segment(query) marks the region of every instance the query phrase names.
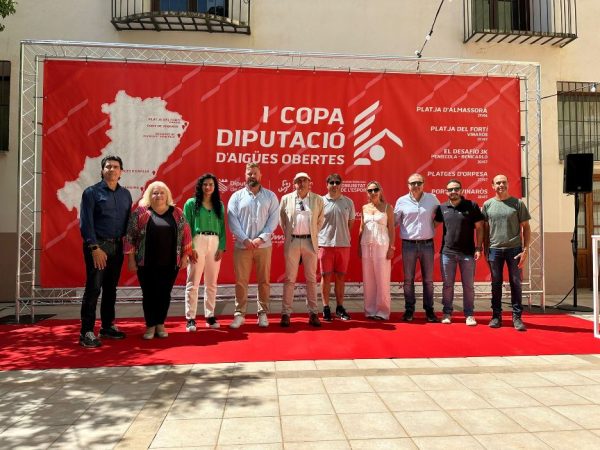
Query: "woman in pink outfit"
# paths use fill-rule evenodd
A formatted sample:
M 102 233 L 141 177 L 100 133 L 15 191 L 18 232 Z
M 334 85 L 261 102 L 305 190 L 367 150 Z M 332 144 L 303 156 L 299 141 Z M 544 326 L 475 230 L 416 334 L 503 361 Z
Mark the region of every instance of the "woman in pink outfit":
M 379 182 L 373 180 L 367 184 L 366 190 L 369 202 L 363 206 L 359 234 L 359 256 L 362 260 L 364 302 L 365 316 L 370 319 L 379 320 L 385 320 L 389 319 L 391 308 L 390 282 L 391 278 L 391 261 L 395 250 L 394 243 L 395 235 L 393 209 L 383 198 L 383 191 Z

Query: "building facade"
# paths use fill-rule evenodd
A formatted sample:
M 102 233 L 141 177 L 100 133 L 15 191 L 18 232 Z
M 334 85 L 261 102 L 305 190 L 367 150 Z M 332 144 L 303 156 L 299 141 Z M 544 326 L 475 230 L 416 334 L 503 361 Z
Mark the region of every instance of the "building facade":
M 538 62 L 541 67 L 541 122 L 544 261 L 547 294 L 565 294 L 572 285 L 572 276 L 565 266 L 572 258 L 571 242 L 574 229 L 573 197 L 563 194 L 563 159 L 567 153 L 594 153 L 596 161 L 600 156 L 598 134 L 600 130 L 600 93 L 596 92 L 595 81 L 600 79 L 600 64 L 595 57 L 600 46 L 594 37 L 595 19 L 600 13 L 600 2 L 593 0 L 432 0 L 421 2 L 410 0 L 382 0 L 375 2 L 360 0 L 301 1 L 289 0 L 95 0 L 84 2 L 73 0 L 20 0 L 15 14 L 3 20 L 6 28 L 0 35 L 0 75 L 2 82 L 0 101 L 0 185 L 8 201 L 0 220 L 0 248 L 4 249 L 0 264 L 0 301 L 14 301 L 17 260 L 17 244 L 19 113 L 19 61 L 20 41 L 29 39 L 253 49 L 348 54 L 414 55 L 428 38 L 422 53 L 427 57 Z M 600 195 L 582 195 L 577 231 L 579 238 L 579 283 L 591 286 L 591 261 L 589 236 L 600 227 Z M 600 177 L 593 186 L 600 193 Z M 437 12 L 434 32 L 430 33 Z

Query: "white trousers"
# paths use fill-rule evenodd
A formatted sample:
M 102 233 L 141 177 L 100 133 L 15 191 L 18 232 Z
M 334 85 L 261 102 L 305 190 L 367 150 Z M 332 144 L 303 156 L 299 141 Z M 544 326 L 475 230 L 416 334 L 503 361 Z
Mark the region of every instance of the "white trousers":
M 390 291 L 391 269 L 391 260 L 386 258 L 387 252 L 389 245 L 361 244 L 362 256 L 363 288 L 364 296 L 364 310 L 367 317 L 379 316 L 385 319 L 389 319 L 391 308 L 391 295 Z
M 199 234 L 193 237 L 193 244 L 194 248 L 198 254 L 198 259 L 196 263 L 189 263 L 187 269 L 187 279 L 185 295 L 185 315 L 188 320 L 196 318 L 199 284 L 204 273 L 204 312 L 205 318 L 214 317 L 216 299 L 217 281 L 221 263 L 221 260 L 215 261 L 215 255 L 218 249 L 219 239 L 218 235 L 205 235 Z
M 302 261 L 306 283 L 306 289 L 307 297 L 306 301 L 307 307 L 310 313 L 317 313 L 317 287 L 316 274 L 318 262 L 317 252 L 313 248 L 311 239 L 292 238 L 291 242 L 285 242 L 284 247 L 284 252 L 286 268 L 283 290 L 282 309 L 282 314 L 290 315 L 293 310 L 294 289 L 301 259 Z

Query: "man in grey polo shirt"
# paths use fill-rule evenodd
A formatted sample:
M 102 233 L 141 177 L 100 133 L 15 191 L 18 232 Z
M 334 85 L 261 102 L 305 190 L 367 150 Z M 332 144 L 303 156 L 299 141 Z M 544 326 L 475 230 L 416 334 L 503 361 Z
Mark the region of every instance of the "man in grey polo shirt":
M 434 323 L 439 321 L 434 312 L 433 292 L 434 245 L 433 240 L 435 233 L 434 218 L 436 210 L 440 203 L 435 195 L 424 192 L 424 177 L 417 172 L 408 177 L 409 193 L 399 198 L 396 203 L 394 211 L 396 225 L 400 227 L 400 236 L 402 240 L 402 249 L 404 280 L 405 313 L 402 320 L 409 322 L 413 320 L 416 301 L 414 287 L 414 282 L 417 260 L 420 261 L 423 287 L 423 306 L 426 312 L 426 321 Z
M 354 222 L 355 214 L 355 208 L 352 200 L 342 194 L 342 180 L 340 175 L 335 173 L 328 176 L 326 180 L 328 192 L 323 198 L 324 204 L 324 222 L 318 236 L 319 251 L 318 255 L 321 271 L 321 289 L 323 305 L 323 319 L 330 322 L 332 318 L 329 302 L 332 274 L 334 278 L 334 289 L 336 300 L 336 316 L 343 320 L 349 320 L 350 318 L 343 305 L 344 298 L 345 276 L 349 262 L 350 250 L 350 231 Z

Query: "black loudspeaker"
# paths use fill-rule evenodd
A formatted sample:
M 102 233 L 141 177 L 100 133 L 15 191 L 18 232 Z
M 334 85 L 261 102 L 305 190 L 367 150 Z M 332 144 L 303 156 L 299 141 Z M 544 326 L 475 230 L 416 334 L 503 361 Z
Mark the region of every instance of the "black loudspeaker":
M 585 193 L 592 192 L 594 156 L 592 153 L 584 153 L 580 154 L 567 154 L 564 163 L 564 176 L 563 193 Z

